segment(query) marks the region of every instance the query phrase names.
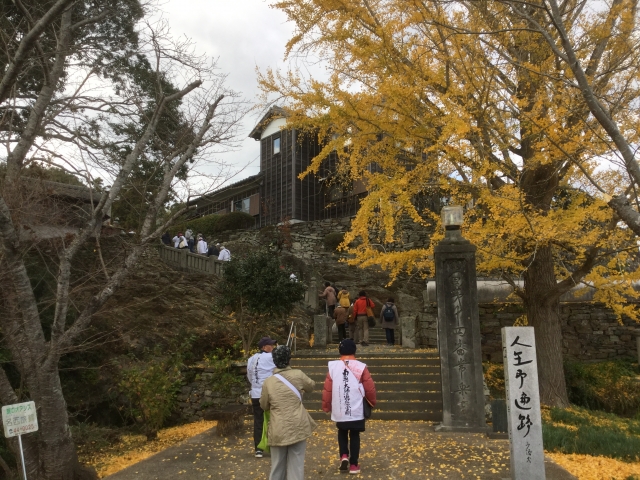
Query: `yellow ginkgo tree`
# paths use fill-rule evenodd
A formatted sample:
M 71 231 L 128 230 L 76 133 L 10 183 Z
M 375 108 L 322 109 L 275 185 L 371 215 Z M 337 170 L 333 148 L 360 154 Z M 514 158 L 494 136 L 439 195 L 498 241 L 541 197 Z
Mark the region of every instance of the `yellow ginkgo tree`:
M 601 119 L 610 119 L 627 145 L 638 145 L 637 115 L 639 58 L 636 0 L 616 0 L 612 3 L 565 0 L 553 16 L 546 2 L 406 0 L 283 0 L 275 3 L 297 27 L 285 55 L 326 65 L 324 78 L 312 78 L 298 70 L 262 72 L 259 78 L 266 102 L 277 102 L 287 108 L 289 125 L 323 139 L 325 146 L 309 169 L 314 172 L 334 153 L 338 159 L 336 179 L 365 179 L 369 191 L 342 245 L 353 253 L 354 265 L 379 265 L 395 275 L 402 271 L 432 272 L 432 249 L 440 234 L 432 237 L 431 248 L 381 252 L 372 243 L 389 244 L 400 239 L 398 220 L 408 217 L 419 223 L 437 224 L 438 218 L 416 200 L 434 191 L 451 202 L 466 205 L 464 235 L 478 246 L 479 272 L 503 277 L 525 304 L 527 320 L 536 330 L 542 403 L 549 405 L 568 406 L 563 367 L 559 298 L 576 286 L 595 290 L 595 300 L 604 301 L 622 315 L 636 316 L 625 300 L 636 295 L 632 284 L 638 279 L 636 234 L 640 231 L 636 193 L 635 161 L 624 156 Z M 595 96 L 605 115 L 593 115 L 589 95 Z M 576 81 L 576 61 L 585 77 Z M 576 60 L 569 66 L 566 46 Z

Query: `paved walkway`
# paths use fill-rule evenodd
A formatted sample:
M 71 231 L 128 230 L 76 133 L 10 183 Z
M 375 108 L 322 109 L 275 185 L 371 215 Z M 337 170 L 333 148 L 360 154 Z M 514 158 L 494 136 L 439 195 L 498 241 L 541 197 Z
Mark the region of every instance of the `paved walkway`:
M 374 420 L 367 422 L 367 431 L 362 434 L 361 473 L 358 478 L 382 480 L 403 478 L 407 480 L 430 479 L 485 479 L 498 480 L 510 478 L 509 467 L 509 444 L 507 440 L 491 440 L 481 434 L 466 434 L 436 433 L 429 422 L 387 422 Z M 248 418 L 241 432 L 227 438 L 217 437 L 214 429 L 194 437 L 179 445 L 170 448 L 107 478 L 111 480 L 218 479 L 267 480 L 270 468 L 270 458 L 257 459 L 253 457 L 253 444 L 250 431 L 250 422 Z M 322 420 L 307 444 L 305 479 L 321 479 L 334 478 L 341 475 L 338 466 L 337 437 L 334 423 Z M 575 478 L 554 463 L 546 461 L 546 480 L 569 480 Z

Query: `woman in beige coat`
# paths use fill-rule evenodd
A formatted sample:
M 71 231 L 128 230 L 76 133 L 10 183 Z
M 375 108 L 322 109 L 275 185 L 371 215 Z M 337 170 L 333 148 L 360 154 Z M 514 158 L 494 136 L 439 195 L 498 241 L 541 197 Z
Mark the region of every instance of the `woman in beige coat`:
M 304 462 L 307 438 L 311 436 L 316 424 L 302 404 L 302 392 L 311 392 L 315 386 L 315 382 L 305 375 L 302 371 L 293 369 L 289 366 L 291 354 L 290 348 L 286 346 L 279 346 L 271 352 L 276 367 L 273 375 L 264 381 L 260 400 L 260 407 L 265 411 L 271 411 L 267 435 L 271 453 L 271 469 L 270 480 L 304 480 Z

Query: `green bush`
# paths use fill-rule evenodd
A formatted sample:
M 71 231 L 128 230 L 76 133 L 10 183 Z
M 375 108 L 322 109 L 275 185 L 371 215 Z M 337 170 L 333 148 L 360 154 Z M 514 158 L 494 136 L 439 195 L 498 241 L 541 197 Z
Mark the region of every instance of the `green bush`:
M 585 410 L 575 406 L 568 409 L 553 408 L 543 413 L 543 441 L 545 449 L 551 451 L 556 451 L 568 454 L 574 453 L 581 454 L 606 456 L 627 461 L 637 461 L 640 457 L 640 436 L 636 434 L 640 425 L 640 421 L 625 419 L 609 413 Z
M 575 362 L 566 362 L 565 367 L 565 374 L 568 392 L 571 403 L 591 409 L 596 409 L 621 415 L 632 415 L 637 412 L 640 407 L 640 386 L 635 379 L 635 373 L 631 364 L 618 360 L 586 364 Z
M 324 238 L 324 246 L 326 250 L 331 251 L 336 251 L 339 245 L 343 242 L 344 238 L 344 233 L 338 232 L 333 232 L 328 234 Z
M 234 360 L 241 357 L 242 342 L 236 342 L 232 349 L 223 349 L 219 348 L 205 356 L 205 361 L 211 371 L 213 370 L 210 380 L 210 386 L 213 391 L 219 392 L 228 396 L 235 387 L 244 387 L 246 381 L 244 376 L 239 375 L 232 370 L 232 364 Z
M 243 212 L 231 212 L 231 213 L 220 215 L 213 214 L 190 220 L 177 223 L 172 228 L 172 232 L 177 233 L 186 231 L 190 227 L 194 234 L 202 233 L 208 241 L 222 232 L 249 228 L 254 226 L 255 220 L 253 216 Z
M 255 225 L 255 220 L 253 216 L 243 212 L 233 212 L 220 216 L 216 227 L 217 233 L 227 231 L 250 228 Z
M 182 377 L 179 365 L 174 358 L 152 358 L 146 361 L 134 361 L 121 368 L 119 380 L 117 386 L 120 394 L 127 399 L 124 409 L 125 415 L 141 425 L 148 439 L 156 438 L 157 432 L 162 426 L 164 422 L 171 414 L 175 405 L 176 398 L 182 382 Z

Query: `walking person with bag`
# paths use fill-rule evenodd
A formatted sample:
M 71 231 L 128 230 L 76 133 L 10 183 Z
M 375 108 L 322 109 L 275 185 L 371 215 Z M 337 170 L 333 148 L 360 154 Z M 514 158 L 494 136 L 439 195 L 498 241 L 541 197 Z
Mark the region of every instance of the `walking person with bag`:
M 395 346 L 395 330 L 399 323 L 399 317 L 397 307 L 395 306 L 394 299 L 390 297 L 382 308 L 380 316 L 381 326 L 385 331 L 387 343 L 388 346 Z
M 302 404 L 302 392 L 308 393 L 313 390 L 315 383 L 301 371 L 290 367 L 291 350 L 288 346 L 282 345 L 273 350 L 272 355 L 276 368 L 271 376 L 264 381 L 260 401 L 261 408 L 266 412 L 270 412 L 267 437 L 271 453 L 271 471 L 269 480 L 304 480 L 304 464 L 307 440 L 312 434 L 317 425 Z
M 339 346 L 340 360 L 330 361 L 328 365 L 328 372 L 326 377 L 322 394 L 322 410 L 331 414 L 331 420 L 335 422 L 338 430 L 338 440 L 340 459 L 340 470 L 344 471 L 349 470 L 349 474 L 359 474 L 360 433 L 365 431 L 365 421 L 371 414 L 371 407 L 376 406 L 376 392 L 375 385 L 366 365 L 356 359 L 355 355 L 357 347 L 353 339 L 344 339 Z
M 338 333 L 338 338 L 339 342 L 347 338 L 346 331 L 346 324 L 348 317 L 348 307 L 346 308 L 340 304 L 336 306 L 333 315 L 337 327 Z
M 273 374 L 273 372 L 276 367 L 273 361 L 272 352 L 277 342 L 269 337 L 262 337 L 258 343 L 260 351 L 252 356 L 248 361 L 247 366 L 247 377 L 251 385 L 250 395 L 254 419 L 254 432 L 253 432 L 255 451 L 255 458 L 263 458 L 263 450 L 258 447 L 263 435 L 264 416 L 264 412 L 260 405 L 260 400 L 264 381 Z
M 358 299 L 354 302 L 352 315 L 355 320 L 357 333 L 354 339 L 356 343 L 359 343 L 363 346 L 368 346 L 369 336 L 370 318 L 373 320 L 375 326 L 375 319 L 373 316 L 373 307 L 375 306 L 374 302 L 367 297 L 366 292 L 363 290 L 358 293 Z

